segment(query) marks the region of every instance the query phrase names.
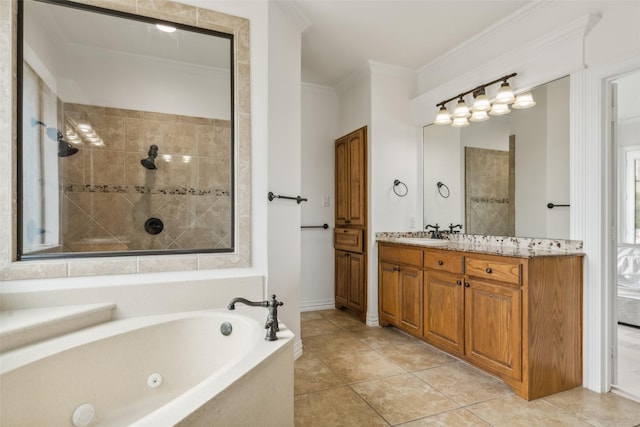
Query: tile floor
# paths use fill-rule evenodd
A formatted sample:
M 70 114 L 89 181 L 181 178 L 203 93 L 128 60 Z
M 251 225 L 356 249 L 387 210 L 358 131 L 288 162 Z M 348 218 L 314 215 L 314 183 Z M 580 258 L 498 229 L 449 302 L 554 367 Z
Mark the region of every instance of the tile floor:
M 640 328 L 626 325 L 618 324 L 618 388 L 628 393 L 640 398 Z
M 522 400 L 500 381 L 418 340 L 391 328 L 368 327 L 348 314 L 337 309 L 302 313 L 301 326 L 304 354 L 295 362 L 295 426 L 348 427 L 402 426 L 407 427 L 440 426 L 636 426 L 640 425 L 640 404 L 614 394 L 598 394 L 579 388 L 530 402 Z

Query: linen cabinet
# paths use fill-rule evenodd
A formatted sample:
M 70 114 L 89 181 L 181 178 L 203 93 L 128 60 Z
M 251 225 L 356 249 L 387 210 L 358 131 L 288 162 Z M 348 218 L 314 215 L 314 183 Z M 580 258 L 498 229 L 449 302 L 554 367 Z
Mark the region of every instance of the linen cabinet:
M 335 222 L 336 226 L 334 234 L 335 266 L 335 308 L 347 308 L 357 313 L 364 322 L 366 314 L 367 262 L 367 160 L 367 127 L 362 127 L 340 138 L 335 141 Z

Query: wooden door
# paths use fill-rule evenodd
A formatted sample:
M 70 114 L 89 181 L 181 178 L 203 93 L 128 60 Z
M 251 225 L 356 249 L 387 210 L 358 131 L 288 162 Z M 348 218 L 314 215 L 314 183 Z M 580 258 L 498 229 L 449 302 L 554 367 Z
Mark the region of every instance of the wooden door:
M 399 279 L 396 265 L 380 261 L 378 278 L 379 282 L 379 315 L 381 319 L 396 325 L 398 324 L 399 300 Z
M 521 367 L 522 354 L 521 329 L 521 293 L 520 288 L 472 279 L 467 279 L 465 286 L 465 354 L 474 363 L 498 375 L 520 380 L 522 376 Z
M 427 341 L 439 347 L 460 355 L 464 354 L 464 296 L 463 277 L 449 273 L 432 271 L 426 271 L 424 281 L 424 336 Z
M 336 141 L 335 150 L 335 219 L 336 225 L 344 225 L 348 224 L 349 216 L 349 182 L 350 178 L 349 167 L 350 169 L 348 139 L 349 138 L 345 137 Z
M 422 271 L 415 268 L 400 265 L 398 268 L 400 302 L 399 311 L 399 327 L 412 334 L 417 335 L 422 335 L 422 308 L 423 298 Z
M 335 250 L 335 303 L 337 308 L 347 306 L 348 302 L 348 291 L 350 276 L 349 269 L 350 271 L 350 253 L 345 251 Z
M 360 129 L 348 136 L 348 154 L 349 174 L 348 178 L 349 192 L 349 202 L 347 224 L 352 225 L 364 226 L 366 223 L 366 154 L 365 134 L 364 129 Z
M 362 312 L 364 311 L 365 303 L 364 298 L 365 292 L 364 292 L 366 268 L 365 257 L 363 254 L 354 253 L 350 253 L 349 260 L 349 272 L 350 276 L 348 290 L 348 306 L 353 309 Z

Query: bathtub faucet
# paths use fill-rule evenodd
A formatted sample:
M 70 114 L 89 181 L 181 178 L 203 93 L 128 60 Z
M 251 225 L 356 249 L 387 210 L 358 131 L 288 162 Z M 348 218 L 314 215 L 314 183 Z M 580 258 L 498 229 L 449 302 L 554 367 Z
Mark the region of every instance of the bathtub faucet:
M 277 315 L 277 307 L 283 305 L 283 302 L 277 301 L 275 293 L 269 301 L 253 302 L 241 297 L 233 298 L 227 307 L 230 310 L 235 310 L 235 303 L 242 303 L 249 306 L 258 307 L 264 307 L 268 308 L 268 316 L 265 325 L 265 329 L 267 329 L 267 334 L 265 339 L 269 341 L 274 341 L 278 339 L 276 332 L 279 331 L 279 325 Z

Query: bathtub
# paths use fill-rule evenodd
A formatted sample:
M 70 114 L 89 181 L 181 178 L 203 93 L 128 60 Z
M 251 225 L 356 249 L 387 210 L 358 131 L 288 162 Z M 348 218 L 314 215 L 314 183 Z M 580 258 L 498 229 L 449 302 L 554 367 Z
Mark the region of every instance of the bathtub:
M 174 426 L 293 426 L 293 334 L 281 323 L 278 341 L 265 341 L 264 322 L 268 313 L 264 308 L 239 308 L 233 312 L 222 310 L 198 311 L 118 320 L 8 352 L 0 355 L 0 426 Z M 232 325 L 232 333 L 226 336 L 221 333 L 221 326 L 225 321 Z

